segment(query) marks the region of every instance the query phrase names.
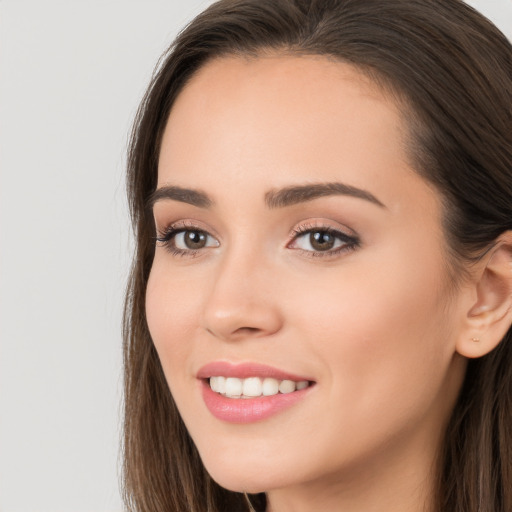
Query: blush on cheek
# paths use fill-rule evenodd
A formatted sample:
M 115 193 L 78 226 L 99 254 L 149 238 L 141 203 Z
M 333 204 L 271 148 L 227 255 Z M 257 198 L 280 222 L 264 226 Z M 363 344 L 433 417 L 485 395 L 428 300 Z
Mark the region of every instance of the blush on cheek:
M 152 340 L 158 353 L 165 373 L 170 375 L 176 369 L 183 369 L 183 365 L 186 360 L 193 337 L 197 331 L 199 306 L 197 300 L 198 291 L 194 291 L 194 287 L 182 287 L 157 264 L 152 270 L 148 281 L 145 304 L 147 321 Z

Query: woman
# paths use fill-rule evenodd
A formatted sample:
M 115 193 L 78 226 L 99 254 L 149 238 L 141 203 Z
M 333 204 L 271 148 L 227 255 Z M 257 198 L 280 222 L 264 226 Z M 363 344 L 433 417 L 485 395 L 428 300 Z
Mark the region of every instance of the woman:
M 512 46 L 491 23 L 459 0 L 221 0 L 202 13 L 180 34 L 153 79 L 137 116 L 130 150 L 128 188 L 137 244 L 125 315 L 125 500 L 133 511 L 416 511 L 503 512 L 512 510 L 512 338 Z

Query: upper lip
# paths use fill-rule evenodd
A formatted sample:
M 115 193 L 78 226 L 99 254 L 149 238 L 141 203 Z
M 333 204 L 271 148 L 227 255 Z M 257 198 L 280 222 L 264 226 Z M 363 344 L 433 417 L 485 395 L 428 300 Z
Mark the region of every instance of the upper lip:
M 250 377 L 271 378 L 278 380 L 290 380 L 298 382 L 303 381 L 309 381 L 313 380 L 305 376 L 301 376 L 267 365 L 254 362 L 236 363 L 236 364 L 225 361 L 215 361 L 202 366 L 197 373 L 197 379 L 206 379 L 215 376 L 233 377 L 242 379 Z

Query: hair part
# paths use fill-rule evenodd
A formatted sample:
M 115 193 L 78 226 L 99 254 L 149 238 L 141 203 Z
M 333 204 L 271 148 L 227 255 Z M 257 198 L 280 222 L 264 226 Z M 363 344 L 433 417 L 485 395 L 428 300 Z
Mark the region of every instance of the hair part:
M 157 169 L 162 136 L 173 105 L 180 92 L 205 63 L 224 56 L 256 57 L 267 54 L 323 56 L 353 65 L 396 100 L 409 130 L 406 147 L 413 168 L 440 192 L 444 208 L 444 226 L 452 276 L 461 276 L 468 263 L 482 255 L 503 232 L 512 229 L 512 46 L 494 25 L 461 0 L 222 0 L 210 6 L 184 29 L 162 58 L 136 115 L 128 153 L 127 191 L 136 244 L 133 266 L 128 284 L 123 325 L 125 380 L 124 469 L 125 502 L 131 512 L 214 512 L 249 509 L 244 495 L 224 490 L 213 481 L 204 468 L 173 401 L 147 327 L 145 309 L 145 292 L 154 254 L 154 221 L 145 204 L 157 185 Z M 445 512 L 509 512 L 512 508 L 512 335 L 510 329 L 499 347 L 485 357 L 469 361 L 467 375 L 447 431 L 440 462 L 436 509 Z M 264 510 L 265 496 L 253 496 L 254 508 Z

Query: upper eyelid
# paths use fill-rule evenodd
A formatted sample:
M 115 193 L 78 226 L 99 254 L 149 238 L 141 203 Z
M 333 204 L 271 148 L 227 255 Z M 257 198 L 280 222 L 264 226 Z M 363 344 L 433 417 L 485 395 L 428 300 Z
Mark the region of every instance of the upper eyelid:
M 360 237 L 356 232 L 347 226 L 339 224 L 338 222 L 321 219 L 311 219 L 296 224 L 291 230 L 287 238 L 286 245 L 292 243 L 297 237 L 316 230 L 321 231 L 326 231 L 335 234 L 339 234 L 347 238 L 355 239 L 359 241 Z M 211 236 L 220 242 L 221 238 L 211 227 L 205 227 L 201 221 L 185 219 L 169 223 L 160 228 L 158 227 L 158 223 L 155 218 L 155 225 L 157 232 L 157 239 L 165 237 L 170 233 L 174 235 L 181 231 L 192 230 L 196 230 L 204 232 Z
M 317 232 L 325 232 L 330 234 L 346 243 L 354 242 L 358 245 L 360 244 L 360 240 L 358 235 L 353 234 L 349 234 L 343 231 L 336 229 L 326 227 L 322 228 L 317 226 L 316 228 L 312 228 L 306 229 L 302 231 L 296 231 L 287 245 L 288 246 L 293 243 L 298 239 L 303 237 L 306 235 Z
M 359 239 L 359 235 L 352 229 L 347 226 L 331 220 L 313 219 L 310 221 L 304 221 L 295 226 L 291 232 L 292 240 L 295 236 L 317 230 L 320 231 L 326 231 L 334 233 L 338 233 L 347 237 Z
M 209 227 L 202 225 L 203 223 L 199 221 L 194 221 L 185 219 L 173 222 L 166 223 L 158 223 L 155 218 L 155 228 L 158 234 L 163 235 L 168 233 L 172 231 L 177 232 L 189 230 L 195 230 L 204 232 L 213 237 L 219 240 L 219 237 L 215 231 Z M 163 226 L 159 227 L 160 224 Z

